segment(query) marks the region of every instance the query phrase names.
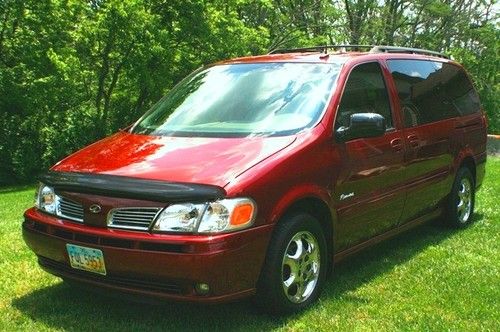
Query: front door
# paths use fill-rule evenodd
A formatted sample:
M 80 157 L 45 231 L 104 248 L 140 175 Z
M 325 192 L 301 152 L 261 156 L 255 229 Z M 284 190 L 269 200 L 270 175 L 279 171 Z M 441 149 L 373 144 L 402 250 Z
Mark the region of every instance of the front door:
M 395 227 L 398 223 L 404 206 L 406 193 L 403 188 L 404 174 L 404 143 L 402 133 L 396 126 L 383 75 L 378 61 L 357 65 L 351 72 L 345 86 L 335 121 L 335 130 L 341 126 L 348 126 L 350 115 L 356 113 L 376 112 L 382 115 L 386 119 L 387 129 L 386 134 L 380 137 L 356 139 L 345 143 L 337 143 L 341 161 L 340 172 L 335 184 L 334 197 L 337 207 L 338 221 L 337 248 L 341 250 Z

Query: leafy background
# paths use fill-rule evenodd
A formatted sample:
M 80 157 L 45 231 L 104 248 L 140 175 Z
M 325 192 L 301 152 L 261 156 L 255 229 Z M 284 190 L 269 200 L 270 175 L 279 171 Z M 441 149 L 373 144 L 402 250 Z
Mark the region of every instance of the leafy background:
M 28 182 L 59 159 L 85 145 L 132 123 L 184 76 L 201 65 L 232 57 L 264 53 L 275 48 L 313 45 L 326 43 L 383 44 L 427 48 L 448 53 L 465 66 L 472 75 L 489 118 L 489 131 L 500 134 L 499 95 L 499 54 L 500 35 L 498 27 L 497 1 L 447 0 L 359 0 L 355 1 L 293 0 L 0 0 L 0 184 Z

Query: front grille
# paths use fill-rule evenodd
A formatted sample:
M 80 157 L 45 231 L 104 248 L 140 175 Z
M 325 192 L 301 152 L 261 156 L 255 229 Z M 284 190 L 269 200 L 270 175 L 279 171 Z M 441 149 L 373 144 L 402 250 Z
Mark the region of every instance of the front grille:
M 157 291 L 172 294 L 182 294 L 182 287 L 174 282 L 145 279 L 126 277 L 111 274 L 104 276 L 97 275 L 89 272 L 73 269 L 69 265 L 40 256 L 38 256 L 38 261 L 41 266 L 49 269 L 57 273 L 58 272 L 68 275 L 95 281 L 105 284 L 109 284 L 115 286 L 119 286 L 150 291 Z
M 83 222 L 84 213 L 83 206 L 78 203 L 61 196 L 58 196 L 58 204 L 57 215 L 74 221 Z
M 161 210 L 161 208 L 137 207 L 139 208 L 119 208 L 111 210 L 108 217 L 108 227 L 125 229 L 136 230 L 148 230 L 151 224 Z

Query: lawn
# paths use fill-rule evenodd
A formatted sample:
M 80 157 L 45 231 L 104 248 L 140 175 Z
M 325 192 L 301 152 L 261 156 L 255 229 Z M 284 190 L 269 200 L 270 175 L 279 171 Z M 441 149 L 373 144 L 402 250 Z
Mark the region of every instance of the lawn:
M 24 330 L 37 331 L 70 330 L 74 331 L 107 330 L 290 330 L 388 331 L 401 330 L 428 331 L 500 331 L 500 182 L 500 158 L 490 158 L 487 165 L 487 178 L 477 197 L 476 222 L 469 228 L 459 231 L 446 229 L 433 224 L 425 225 L 374 247 L 336 266 L 334 274 L 329 280 L 318 304 L 304 312 L 290 317 L 276 318 L 258 313 L 253 309 L 250 301 L 216 306 L 205 306 L 171 303 L 160 305 L 140 304 L 103 296 L 64 284 L 61 280 L 44 272 L 38 267 L 34 256 L 23 243 L 20 230 L 22 211 L 32 205 L 34 187 L 0 188 L 0 331 Z

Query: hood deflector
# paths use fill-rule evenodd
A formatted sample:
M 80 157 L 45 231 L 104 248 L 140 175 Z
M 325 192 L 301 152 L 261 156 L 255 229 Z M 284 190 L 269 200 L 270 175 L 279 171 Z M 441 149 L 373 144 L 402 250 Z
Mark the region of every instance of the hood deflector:
M 225 192 L 223 188 L 214 185 L 196 184 L 143 179 L 131 177 L 102 174 L 81 173 L 73 172 L 62 172 L 50 171 L 40 177 L 40 181 L 59 190 L 73 192 L 124 198 L 141 199 L 163 202 L 194 201 L 210 201 L 225 197 Z

